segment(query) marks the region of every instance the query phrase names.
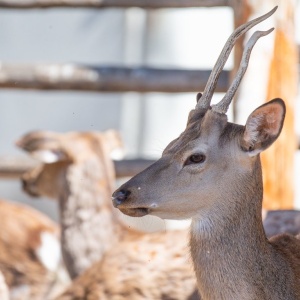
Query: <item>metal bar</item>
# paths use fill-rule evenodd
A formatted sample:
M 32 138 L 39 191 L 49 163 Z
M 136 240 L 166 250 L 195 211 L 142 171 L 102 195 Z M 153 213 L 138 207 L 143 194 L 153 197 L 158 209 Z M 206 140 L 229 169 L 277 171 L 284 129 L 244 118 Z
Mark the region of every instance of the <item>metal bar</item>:
M 174 8 L 201 7 L 206 7 L 231 6 L 231 0 L 0 0 L 0 8 L 19 9 L 46 8 L 57 8 L 61 7 L 74 8 L 97 8 L 101 9 L 106 8 L 124 8 L 137 7 L 147 9 Z
M 22 174 L 31 169 L 39 165 L 39 162 L 28 158 L 12 157 L 2 157 L 0 160 L 0 178 L 5 179 L 19 179 Z M 114 164 L 115 164 L 116 176 L 119 178 L 125 177 L 129 177 L 133 176 L 146 168 L 152 164 L 155 160 L 143 159 L 126 159 L 121 161 L 115 161 Z
M 10 64 L 2 63 L 0 66 L 0 88 L 19 89 L 52 90 L 70 90 L 83 91 L 106 92 L 127 92 L 131 91 L 140 92 L 166 92 L 170 93 L 187 92 L 197 92 L 203 90 L 210 74 L 211 70 L 192 70 L 170 69 L 161 69 L 141 67 L 133 68 L 125 68 L 105 66 L 101 67 L 67 64 Z M 219 79 L 216 92 L 225 92 L 229 85 L 229 71 L 223 71 Z

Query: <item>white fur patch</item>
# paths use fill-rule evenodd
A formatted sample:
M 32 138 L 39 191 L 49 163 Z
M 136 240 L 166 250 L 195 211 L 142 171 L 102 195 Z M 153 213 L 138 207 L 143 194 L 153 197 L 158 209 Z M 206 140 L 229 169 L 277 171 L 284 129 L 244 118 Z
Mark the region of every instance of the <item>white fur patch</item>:
M 1 272 L 0 275 L 0 299 L 3 300 L 8 300 L 9 298 L 8 294 L 9 294 L 7 285 L 5 280 Z
M 113 150 L 112 150 L 110 154 L 111 159 L 116 160 L 120 160 L 124 158 L 125 154 L 124 155 L 124 150 L 120 148 L 118 148 Z
M 191 219 L 187 219 L 189 220 L 165 220 L 166 228 L 168 230 L 181 230 L 189 228 L 191 224 Z
M 41 246 L 36 250 L 36 254 L 42 264 L 50 271 L 56 271 L 60 263 L 61 259 L 61 252 L 60 243 L 57 238 L 57 237 L 52 234 L 48 232 L 42 232 L 40 237 L 41 239 Z
M 38 160 L 44 163 L 53 163 L 59 161 L 59 159 L 60 159 L 58 155 L 50 150 L 37 150 L 39 151 L 34 151 L 31 156 Z
M 27 298 L 30 292 L 30 289 L 28 285 L 20 285 L 16 287 L 15 287 L 10 290 L 10 298 L 13 299 L 22 299 L 26 298 L 27 295 Z

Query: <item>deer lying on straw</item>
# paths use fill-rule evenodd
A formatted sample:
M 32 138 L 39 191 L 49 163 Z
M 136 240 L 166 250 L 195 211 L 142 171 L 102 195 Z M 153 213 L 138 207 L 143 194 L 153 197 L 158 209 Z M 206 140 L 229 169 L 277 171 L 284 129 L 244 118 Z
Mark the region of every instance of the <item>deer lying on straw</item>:
M 33 300 L 48 299 L 52 293 L 54 288 L 59 288 L 58 283 L 63 287 L 64 282 L 58 282 L 59 276 L 58 272 L 63 271 L 59 237 L 59 227 L 45 215 L 30 207 L 5 200 L 0 200 L 0 218 L 1 222 L 0 235 L 0 270 L 3 274 L 4 279 L 3 284 L 6 283 L 9 290 L 9 295 L 11 300 Z

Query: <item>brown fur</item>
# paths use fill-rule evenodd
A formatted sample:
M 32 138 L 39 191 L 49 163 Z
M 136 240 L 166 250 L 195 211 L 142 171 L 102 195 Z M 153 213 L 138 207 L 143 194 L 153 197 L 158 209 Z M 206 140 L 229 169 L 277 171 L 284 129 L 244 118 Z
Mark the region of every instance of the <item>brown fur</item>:
M 42 242 L 41 238 L 42 234 L 47 233 L 57 239 L 57 245 L 59 242 L 59 231 L 58 226 L 47 217 L 35 210 L 20 204 L 9 202 L 10 201 L 0 200 L 0 218 L 1 222 L 0 239 L 0 267 L 10 291 L 10 299 L 28 299 L 32 300 L 45 299 L 55 281 L 56 274 L 54 270 L 48 270 L 40 260 L 37 254 L 38 249 L 42 246 Z
M 62 230 L 62 244 L 65 262 L 72 276 L 74 270 L 78 275 L 84 266 L 93 265 L 89 269 L 79 276 L 65 293 L 57 299 L 108 299 L 112 300 L 131 299 L 172 299 L 176 300 L 199 299 L 196 290 L 196 280 L 188 254 L 185 242 L 189 234 L 185 231 L 150 233 L 144 233 L 132 230 L 123 224 L 119 218 L 118 211 L 113 208 L 111 201 L 111 195 L 115 180 L 114 167 L 109 156 L 111 140 L 106 140 L 105 135 L 93 132 L 64 134 L 43 132 L 34 132 L 26 135 L 17 143 L 24 149 L 37 156 L 39 150 L 52 150 L 63 159 L 54 163 L 42 165 L 40 169 L 24 175 L 24 184 L 26 191 L 35 194 L 59 198 Z
M 194 277 L 188 255 L 188 250 L 184 244 L 184 241 L 187 237 L 187 233 L 174 231 L 173 232 L 146 234 L 141 235 L 138 239 L 135 238 L 121 242 L 115 247 L 105 254 L 103 259 L 86 271 L 83 275 L 79 276 L 69 288 L 59 297 L 55 300 L 73 300 L 77 299 L 94 300 L 125 300 L 129 299 L 133 300 L 154 299 L 199 299 L 194 289 L 195 285 Z
M 195 110 L 190 115 L 187 128 L 179 138 L 170 143 L 164 151 L 161 159 L 120 187 L 113 195 L 114 204 L 123 212 L 133 216 L 137 213 L 150 214 L 169 219 L 192 218 L 190 246 L 200 293 L 203 299 L 216 300 L 223 299 L 227 300 L 236 299 L 247 300 L 258 299 L 262 300 L 273 299 L 279 300 L 300 299 L 300 240 L 290 235 L 279 235 L 267 241 L 262 222 L 262 201 L 263 195 L 262 174 L 259 153 L 271 145 L 277 138 L 282 127 L 285 114 L 284 102 L 280 99 L 276 99 L 256 109 L 249 117 L 245 127 L 227 122 L 227 116 L 208 109 L 204 114 L 202 110 Z M 205 157 L 204 163 L 185 163 L 193 153 L 202 153 Z M 127 197 L 119 199 L 118 196 L 121 191 L 126 192 Z

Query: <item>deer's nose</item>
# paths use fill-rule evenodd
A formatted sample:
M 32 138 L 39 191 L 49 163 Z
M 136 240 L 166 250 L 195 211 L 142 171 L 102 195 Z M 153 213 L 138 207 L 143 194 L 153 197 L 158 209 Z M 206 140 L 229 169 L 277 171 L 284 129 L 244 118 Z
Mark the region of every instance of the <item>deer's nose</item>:
M 132 193 L 128 190 L 122 190 L 124 189 L 117 191 L 113 193 L 112 198 L 113 204 L 116 208 L 117 207 L 127 200 L 128 196 Z
M 30 187 L 30 182 L 27 180 L 23 178 L 21 178 L 22 189 L 25 191 L 27 191 Z
M 23 191 L 24 191 L 29 195 L 32 197 L 40 197 L 40 196 L 35 189 L 34 185 L 29 181 L 23 178 L 22 177 L 21 182 Z

